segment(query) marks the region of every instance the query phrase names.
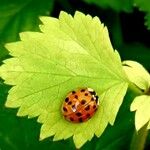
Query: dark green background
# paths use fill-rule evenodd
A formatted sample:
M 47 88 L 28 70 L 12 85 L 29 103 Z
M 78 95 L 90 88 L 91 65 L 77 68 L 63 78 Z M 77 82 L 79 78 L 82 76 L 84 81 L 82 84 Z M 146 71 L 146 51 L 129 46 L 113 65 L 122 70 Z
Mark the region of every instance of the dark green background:
M 98 16 L 101 20 L 108 28 L 114 49 L 118 50 L 121 56 L 122 60 L 130 59 L 135 60 L 141 63 L 150 71 L 150 32 L 145 24 L 145 15 L 150 12 L 150 2 L 143 0 L 137 7 L 133 7 L 135 3 L 131 0 L 83 0 L 25 0 L 27 1 L 19 0 L 0 0 L 0 64 L 2 64 L 2 60 L 9 58 L 8 51 L 4 47 L 5 43 L 19 40 L 19 36 L 18 33 L 24 31 L 39 31 L 38 24 L 40 23 L 38 16 L 44 15 L 58 17 L 61 10 L 63 10 L 73 15 L 76 10 L 78 10 L 86 14 L 90 14 L 93 16 Z M 22 118 L 16 117 L 17 110 L 4 108 L 4 104 L 10 87 L 4 84 L 2 80 L 0 80 L 0 150 L 53 150 L 57 149 L 71 150 L 75 150 L 72 138 L 65 141 L 52 142 L 52 138 L 49 138 L 43 141 L 38 140 L 41 125 L 36 122 L 36 119 L 27 119 L 27 117 Z M 114 126 L 108 126 L 101 138 L 94 137 L 91 142 L 87 142 L 80 150 L 128 150 L 134 129 L 134 113 L 129 112 L 129 107 L 133 97 L 136 96 L 129 90 L 121 107 Z M 150 141 L 148 136 L 148 138 L 145 149 L 149 149 Z

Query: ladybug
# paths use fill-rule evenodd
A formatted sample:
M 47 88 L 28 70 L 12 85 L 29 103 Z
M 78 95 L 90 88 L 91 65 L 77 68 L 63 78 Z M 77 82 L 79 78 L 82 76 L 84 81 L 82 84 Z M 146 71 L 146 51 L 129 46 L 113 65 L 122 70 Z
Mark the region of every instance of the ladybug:
M 83 88 L 78 90 L 70 92 L 65 99 L 62 105 L 62 113 L 65 119 L 71 122 L 77 123 L 84 122 L 88 120 L 94 115 L 98 108 L 99 104 L 99 102 L 98 97 L 96 93 L 93 89 L 89 88 Z

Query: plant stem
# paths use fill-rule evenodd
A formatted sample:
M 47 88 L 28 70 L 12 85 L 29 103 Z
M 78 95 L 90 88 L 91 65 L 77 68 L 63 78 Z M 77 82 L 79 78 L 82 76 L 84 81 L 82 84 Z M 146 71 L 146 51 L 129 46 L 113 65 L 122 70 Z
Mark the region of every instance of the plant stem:
M 144 125 L 138 132 L 135 130 L 133 135 L 130 147 L 130 150 L 144 150 L 145 143 L 147 138 L 148 132 L 147 127 L 148 123 Z

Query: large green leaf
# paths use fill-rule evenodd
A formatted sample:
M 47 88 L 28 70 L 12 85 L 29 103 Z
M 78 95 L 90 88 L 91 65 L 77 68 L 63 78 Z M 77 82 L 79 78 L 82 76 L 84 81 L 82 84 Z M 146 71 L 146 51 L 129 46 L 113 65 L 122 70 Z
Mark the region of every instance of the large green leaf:
M 0 2 L 0 60 L 4 59 L 8 54 L 7 50 L 4 48 L 4 44 L 7 42 L 15 41 L 19 39 L 18 33 L 22 31 L 30 30 L 35 31 L 39 30 L 38 27 L 39 21 L 38 17 L 41 15 L 49 15 L 53 7 L 53 0 L 42 0 L 44 1 L 38 0 L 25 0 L 27 1 L 19 0 L 6 0 L 2 1 L 2 0 Z
M 40 28 L 41 28 L 42 33 L 30 32 L 21 33 L 20 35 L 21 41 L 5 45 L 13 57 L 5 61 L 3 65 L 0 68 L 0 76 L 4 79 L 6 84 L 14 85 L 13 86 L 10 91 L 7 99 L 6 106 L 14 108 L 19 107 L 18 116 L 23 116 L 27 115 L 30 117 L 34 117 L 39 116 L 38 121 L 42 123 L 40 138 L 41 140 L 47 137 L 54 135 L 54 140 L 66 139 L 72 136 L 76 147 L 81 147 L 87 140 L 91 140 L 94 135 L 100 136 L 102 134 L 108 123 L 113 124 L 122 101 L 127 89 L 128 81 L 125 74 L 117 51 L 114 51 L 110 42 L 107 28 L 103 26 L 97 17 L 92 18 L 89 14 L 86 16 L 80 12 L 76 12 L 74 18 L 66 13 L 62 11 L 58 19 L 50 17 L 41 17 L 43 24 Z M 91 87 L 97 92 L 100 97 L 100 107 L 94 116 L 87 122 L 76 124 L 66 121 L 62 116 L 60 108 L 65 97 L 68 92 L 81 87 Z

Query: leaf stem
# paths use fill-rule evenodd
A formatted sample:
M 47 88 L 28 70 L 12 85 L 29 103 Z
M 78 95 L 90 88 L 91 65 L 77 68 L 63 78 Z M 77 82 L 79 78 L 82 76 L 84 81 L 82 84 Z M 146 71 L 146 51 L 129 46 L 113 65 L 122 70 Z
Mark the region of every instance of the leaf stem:
M 148 133 L 147 127 L 148 123 L 144 125 L 138 132 L 135 130 L 133 135 L 130 147 L 130 150 L 144 150 L 145 145 Z

